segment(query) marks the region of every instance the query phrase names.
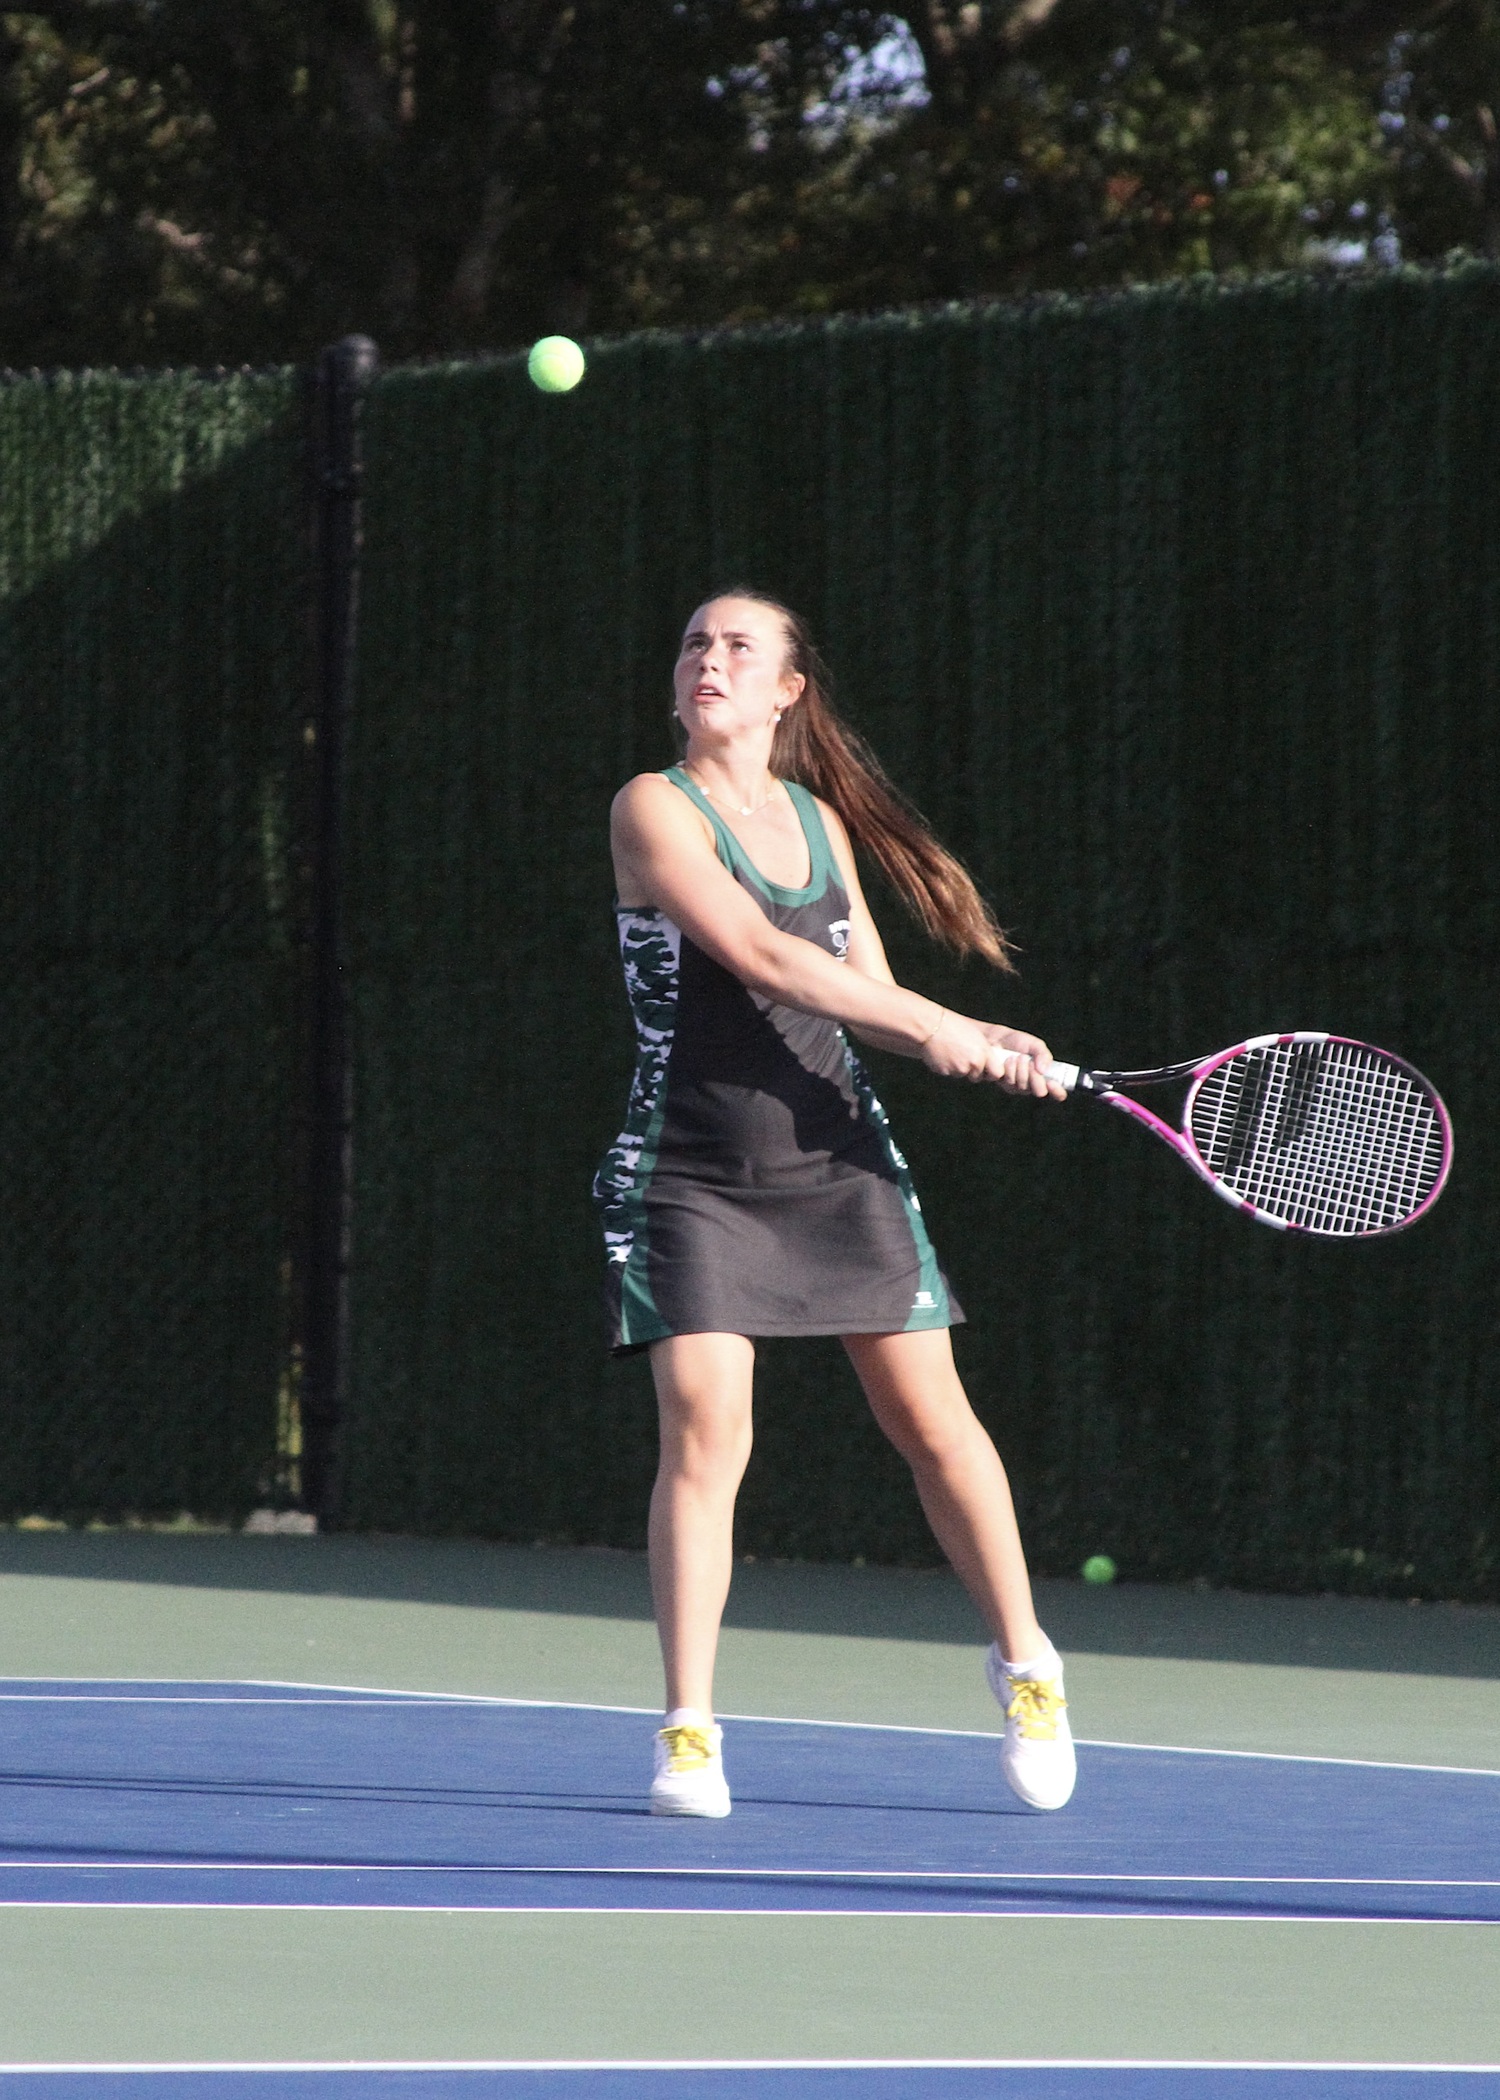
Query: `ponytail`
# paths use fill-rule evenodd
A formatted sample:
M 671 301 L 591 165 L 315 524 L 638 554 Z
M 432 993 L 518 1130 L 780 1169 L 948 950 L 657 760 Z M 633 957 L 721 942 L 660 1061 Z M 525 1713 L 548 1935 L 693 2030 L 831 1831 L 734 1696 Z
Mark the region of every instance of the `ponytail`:
M 1001 971 L 1014 972 L 1010 944 L 964 866 L 938 842 L 923 818 L 894 787 L 872 750 L 839 716 L 829 698 L 829 676 L 803 619 L 778 601 L 757 591 L 733 589 L 714 596 L 744 598 L 776 612 L 785 624 L 789 667 L 804 679 L 802 695 L 785 712 L 775 732 L 769 767 L 776 777 L 793 780 L 820 797 L 837 812 L 855 843 L 867 851 L 928 934 L 962 956 L 977 954 Z

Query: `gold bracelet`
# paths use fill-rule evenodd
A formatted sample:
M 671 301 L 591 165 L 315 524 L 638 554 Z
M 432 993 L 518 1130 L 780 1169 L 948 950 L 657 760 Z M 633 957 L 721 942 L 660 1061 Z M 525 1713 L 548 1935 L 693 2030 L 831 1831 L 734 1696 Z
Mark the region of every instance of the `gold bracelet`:
M 923 1038 L 917 1046 L 920 1049 L 925 1049 L 935 1038 L 948 1014 L 946 1007 L 940 1007 L 937 1020 L 927 1037 Z

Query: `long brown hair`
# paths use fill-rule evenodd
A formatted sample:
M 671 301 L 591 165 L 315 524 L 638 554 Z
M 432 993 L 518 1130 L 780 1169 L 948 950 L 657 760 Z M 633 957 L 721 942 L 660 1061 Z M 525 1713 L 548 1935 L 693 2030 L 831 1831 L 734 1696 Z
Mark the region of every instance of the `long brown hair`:
M 780 601 L 755 589 L 733 588 L 712 594 L 714 599 L 739 598 L 765 606 L 780 617 L 786 634 L 788 668 L 804 678 L 803 694 L 784 714 L 775 732 L 769 767 L 776 777 L 793 780 L 823 799 L 837 812 L 855 843 L 866 850 L 930 936 L 962 955 L 977 954 L 1002 971 L 1013 972 L 1010 944 L 965 867 L 940 844 L 918 811 L 896 789 L 868 744 L 838 715 L 830 696 L 831 679 L 804 620 Z

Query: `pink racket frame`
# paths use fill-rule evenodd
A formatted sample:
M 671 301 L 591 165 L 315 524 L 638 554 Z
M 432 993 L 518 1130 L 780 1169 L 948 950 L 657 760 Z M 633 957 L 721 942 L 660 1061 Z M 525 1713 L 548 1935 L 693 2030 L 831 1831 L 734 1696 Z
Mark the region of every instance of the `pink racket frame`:
M 1206 1166 L 1190 1135 L 1191 1115 L 1199 1088 L 1213 1071 L 1245 1051 L 1299 1043 L 1345 1043 L 1357 1048 L 1374 1049 L 1372 1045 L 1321 1030 L 1255 1036 L 1185 1069 L 1181 1068 L 1162 1078 L 1191 1076 L 1179 1127 L 1175 1128 L 1129 1095 L 1102 1084 L 1093 1089 L 1093 1097 L 1137 1121 L 1174 1150 L 1201 1180 L 1228 1204 L 1274 1229 L 1333 1238 L 1268 1214 L 1230 1189 Z M 1349 1237 L 1373 1238 L 1407 1230 L 1429 1211 L 1443 1190 L 1452 1164 L 1453 1140 L 1451 1121 L 1439 1094 L 1415 1067 L 1383 1050 L 1379 1052 L 1411 1075 L 1433 1102 L 1442 1132 L 1442 1162 L 1435 1184 L 1422 1204 L 1400 1223 Z

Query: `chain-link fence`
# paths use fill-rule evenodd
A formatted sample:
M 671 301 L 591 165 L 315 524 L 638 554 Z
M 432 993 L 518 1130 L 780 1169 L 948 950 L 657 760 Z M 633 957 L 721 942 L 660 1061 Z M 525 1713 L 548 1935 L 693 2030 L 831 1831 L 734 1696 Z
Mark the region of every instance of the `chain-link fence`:
M 0 386 L 0 867 L 3 871 L 0 1180 L 0 1513 L 231 1517 L 295 1487 L 290 1298 L 299 1096 L 300 913 L 295 842 L 306 696 L 307 565 L 300 381 L 285 373 L 211 378 L 93 374 L 15 378 Z

